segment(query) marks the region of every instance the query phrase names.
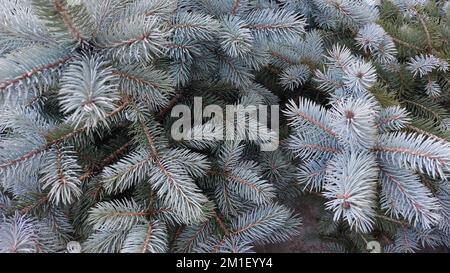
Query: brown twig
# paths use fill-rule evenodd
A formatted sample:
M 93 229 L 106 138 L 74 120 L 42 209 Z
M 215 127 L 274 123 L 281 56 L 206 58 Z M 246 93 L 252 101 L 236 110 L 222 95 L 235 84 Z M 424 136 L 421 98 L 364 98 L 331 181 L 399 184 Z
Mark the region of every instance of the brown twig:
M 82 182 L 83 181 L 96 174 L 103 170 L 104 167 L 109 165 L 110 164 L 117 158 L 123 154 L 130 147 L 133 141 L 129 141 L 120 147 L 112 153 L 107 157 L 101 161 L 99 165 L 94 166 L 85 171 L 79 178 Z
M 168 105 L 157 114 L 156 118 L 158 121 L 162 121 L 168 112 L 171 111 L 171 110 L 182 97 L 182 95 L 181 94 L 177 94 L 169 101 Z
M 394 37 L 392 37 L 393 41 L 406 47 L 417 50 L 418 51 L 422 51 L 423 49 L 411 44 L 407 42 Z
M 426 35 L 427 42 L 427 46 L 428 52 L 431 52 L 433 48 L 432 43 L 431 37 L 429 31 L 423 18 L 422 15 L 418 14 L 418 18 L 423 28 Z

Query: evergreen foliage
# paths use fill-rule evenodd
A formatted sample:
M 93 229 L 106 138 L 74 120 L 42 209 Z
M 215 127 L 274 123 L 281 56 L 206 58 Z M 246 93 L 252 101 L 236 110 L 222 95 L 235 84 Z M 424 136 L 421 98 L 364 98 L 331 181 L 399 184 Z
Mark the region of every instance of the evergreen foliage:
M 378 240 L 386 252 L 413 252 L 425 247 L 450 246 L 450 132 L 449 102 L 450 80 L 450 5 L 448 1 L 406 0 L 245 0 L 2 0 L 0 4 L 2 19 L 0 23 L 0 252 L 64 252 L 69 241 L 80 241 L 83 252 L 254 252 L 257 245 L 290 241 L 302 227 L 302 219 L 292 207 L 298 199 L 313 195 L 321 201 L 320 232 L 332 251 L 366 251 L 367 241 Z M 194 97 L 202 97 L 204 104 L 255 106 L 281 104 L 280 149 L 269 153 L 257 147 L 273 135 L 269 133 L 252 140 L 221 140 L 212 135 L 208 138 L 178 141 L 171 138 L 171 108 L 180 103 L 193 109 Z M 193 131 L 220 126 L 211 119 Z M 235 120 L 238 130 L 249 133 L 239 125 L 248 120 L 254 126 L 256 119 Z

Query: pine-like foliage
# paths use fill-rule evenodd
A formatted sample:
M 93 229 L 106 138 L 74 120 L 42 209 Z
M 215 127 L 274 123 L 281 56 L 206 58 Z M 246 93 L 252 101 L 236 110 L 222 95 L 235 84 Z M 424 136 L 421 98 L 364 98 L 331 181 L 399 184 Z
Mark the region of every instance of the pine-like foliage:
M 69 241 L 80 241 L 83 252 L 253 252 L 258 245 L 288 241 L 299 233 L 303 221 L 290 206 L 311 192 L 323 201 L 320 232 L 335 250 L 366 251 L 367 241 L 378 240 L 386 252 L 412 252 L 424 247 L 450 246 L 450 190 L 447 179 L 450 172 L 449 78 L 450 5 L 448 1 L 384 0 L 380 1 L 338 0 L 4 0 L 0 2 L 0 25 L 0 252 L 64 252 Z M 194 103 L 199 96 L 205 104 L 249 106 L 283 104 L 284 108 L 280 124 L 280 149 L 270 152 L 261 151 L 260 145 L 273 136 L 272 132 L 247 140 L 223 140 L 212 133 L 202 139 L 176 140 L 171 137 L 171 109 L 178 104 L 185 104 L 195 115 Z M 234 122 L 239 133 L 249 134 L 244 122 L 259 124 L 253 117 L 238 117 Z M 196 131 L 220 127 L 220 119 L 212 118 L 188 132 L 196 136 Z
M 264 87 L 254 81 L 255 73 L 270 63 L 270 46 L 303 37 L 306 25 L 302 16 L 271 1 L 238 1 L 110 0 L 106 1 L 36 0 L 9 0 L 0 2 L 0 98 L 1 102 L 0 153 L 0 252 L 63 252 L 67 242 L 71 240 L 81 241 L 83 252 L 135 252 L 252 251 L 253 245 L 287 240 L 299 230 L 301 219 L 277 200 L 278 181 L 268 178 L 258 160 L 245 158 L 244 149 L 255 146 L 250 143 L 212 141 L 213 149 L 199 149 L 198 143 L 174 142 L 169 136 L 171 121 L 169 111 L 178 101 L 189 105 L 196 90 L 208 90 L 213 102 L 221 104 L 242 102 L 251 105 L 277 101 L 277 97 Z M 221 98 L 211 91 L 221 86 L 229 91 Z
M 338 22 L 344 25 L 324 25 L 316 21 L 315 0 L 308 8 L 314 22 L 324 29 L 350 28 L 351 33 L 346 40 L 334 34 L 322 66 L 314 73 L 317 90 L 329 95 L 323 106 L 304 97 L 289 103 L 285 111 L 293 132 L 286 142 L 286 146 L 301 162 L 296 173 L 303 190 L 320 193 L 325 199 L 325 208 L 333 213 L 327 222 L 329 226 L 333 220 L 342 226 L 341 230 L 324 231 L 328 238 L 335 236 L 337 242 L 342 243 L 358 251 L 366 251 L 366 244 L 357 242 L 363 238 L 366 243 L 373 234 L 377 234 L 377 239 L 385 244 L 385 251 L 406 252 L 416 251 L 425 246 L 432 247 L 447 245 L 448 229 L 447 182 L 450 165 L 450 144 L 448 140 L 447 111 L 449 69 L 448 56 L 449 1 L 382 1 L 370 20 L 356 15 L 364 9 L 352 10 L 360 4 L 354 4 L 350 1 L 330 1 L 348 12 L 344 14 L 330 13 L 330 18 L 340 16 Z M 307 9 L 305 4 L 297 4 L 298 10 Z

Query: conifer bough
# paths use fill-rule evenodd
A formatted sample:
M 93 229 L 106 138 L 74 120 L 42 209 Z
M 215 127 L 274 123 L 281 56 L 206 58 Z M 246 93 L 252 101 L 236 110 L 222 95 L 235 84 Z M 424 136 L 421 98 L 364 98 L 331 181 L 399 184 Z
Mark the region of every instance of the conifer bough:
M 374 2 L 355 0 L 311 0 L 307 1 L 237 0 L 2 0 L 0 4 L 0 222 L 0 252 L 65 252 L 69 241 L 81 242 L 81 252 L 254 252 L 258 245 L 286 242 L 298 235 L 302 225 L 301 217 L 292 208 L 300 198 L 322 203 L 319 234 L 329 247 L 325 251 L 366 251 L 366 242 L 376 240 L 382 244 L 384 251 L 416 251 L 422 246 L 450 246 L 450 188 L 447 180 L 450 167 L 449 121 L 447 108 L 449 85 L 449 1 L 399 0 Z M 255 141 L 218 141 L 214 139 L 175 141 L 170 136 L 172 107 L 179 103 L 190 105 L 199 95 L 205 103 L 221 105 L 285 104 L 281 126 L 282 147 L 273 152 L 261 152 Z

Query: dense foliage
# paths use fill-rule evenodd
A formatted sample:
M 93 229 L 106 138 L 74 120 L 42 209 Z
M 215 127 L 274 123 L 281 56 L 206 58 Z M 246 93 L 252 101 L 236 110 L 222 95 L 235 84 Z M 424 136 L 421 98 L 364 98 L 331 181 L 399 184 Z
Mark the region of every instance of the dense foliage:
M 300 198 L 319 206 L 320 235 L 331 251 L 367 251 L 367 242 L 377 240 L 387 252 L 412 252 L 424 247 L 450 246 L 450 119 L 448 110 L 450 85 L 450 5 L 448 1 L 402 0 L 362 1 L 356 0 L 4 0 L 0 2 L 0 225 L 0 252 L 63 252 L 70 241 L 80 242 L 84 252 L 252 252 L 255 246 L 288 241 L 302 229 L 302 218 L 292 209 Z M 193 108 L 194 97 L 201 97 L 204 105 L 280 105 L 280 147 L 275 151 L 261 151 L 260 146 L 274 135 L 263 135 L 251 140 L 221 140 L 214 138 L 176 140 L 171 137 L 172 108 L 181 103 Z M 257 122 L 250 118 L 238 117 L 234 123 Z M 207 120 L 197 130 L 217 125 Z

